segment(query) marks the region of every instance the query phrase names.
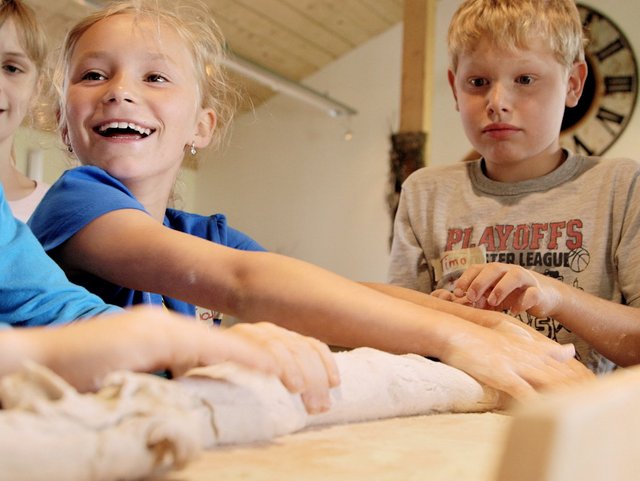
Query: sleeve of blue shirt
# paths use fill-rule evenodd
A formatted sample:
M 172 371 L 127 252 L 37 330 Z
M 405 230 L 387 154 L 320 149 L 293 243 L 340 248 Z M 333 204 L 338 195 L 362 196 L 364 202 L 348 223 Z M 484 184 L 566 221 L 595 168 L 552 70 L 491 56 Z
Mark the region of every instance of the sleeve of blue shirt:
M 3 190 L 0 185 L 0 323 L 18 326 L 32 326 L 62 324 L 83 318 L 109 312 L 119 312 L 119 308 L 107 304 L 84 289 L 69 282 L 62 270 L 46 254 L 27 226 L 14 218 L 5 199 Z
M 52 185 L 28 222 L 33 232 L 48 254 L 59 247 L 87 225 L 96 219 L 114 210 L 131 209 L 147 212 L 144 208 L 124 184 L 100 168 L 93 166 L 82 166 L 67 171 Z M 215 243 L 236 249 L 260 251 L 265 249 L 245 234 L 228 226 L 226 218 L 223 214 L 205 216 L 167 208 L 163 222 L 165 227 L 205 239 Z M 195 306 L 178 299 L 135 290 L 122 286 L 117 286 L 97 277 L 80 273 L 74 280 L 109 302 L 123 306 L 141 303 L 154 303 L 162 301 L 170 309 L 191 316 L 195 315 Z
M 27 223 L 47 253 L 61 245 L 92 221 L 109 212 L 121 209 L 134 209 L 144 211 L 144 207 L 138 202 L 122 183 L 97 167 L 89 166 L 82 166 L 65 172 L 51 187 Z

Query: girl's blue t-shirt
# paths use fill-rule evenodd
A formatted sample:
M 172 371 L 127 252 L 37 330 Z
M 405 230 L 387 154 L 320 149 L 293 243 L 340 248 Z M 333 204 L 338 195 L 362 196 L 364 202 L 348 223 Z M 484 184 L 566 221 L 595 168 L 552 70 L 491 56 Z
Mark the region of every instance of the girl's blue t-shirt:
M 134 209 L 146 212 L 145 208 L 121 182 L 100 168 L 92 166 L 83 166 L 66 171 L 51 187 L 29 220 L 29 226 L 46 251 L 49 252 L 58 247 L 95 219 L 109 212 L 122 209 Z M 167 209 L 163 224 L 168 228 L 196 236 L 232 248 L 251 251 L 264 251 L 265 249 L 247 235 L 228 226 L 225 215 L 202 216 L 174 209 Z M 139 291 L 113 284 L 91 274 L 81 273 L 71 277 L 74 282 L 83 286 L 100 297 L 106 302 L 124 307 L 139 304 L 164 304 L 167 308 L 191 316 L 195 315 L 195 306 L 183 301 L 154 293 Z

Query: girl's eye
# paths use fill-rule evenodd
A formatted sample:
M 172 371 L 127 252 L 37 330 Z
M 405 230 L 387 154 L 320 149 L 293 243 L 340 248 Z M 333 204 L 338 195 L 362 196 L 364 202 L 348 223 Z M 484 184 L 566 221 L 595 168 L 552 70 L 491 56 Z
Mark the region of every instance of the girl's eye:
M 12 74 L 20 73 L 24 73 L 24 70 L 20 67 L 16 65 L 12 64 L 7 64 L 3 66 L 4 70 Z
M 529 85 L 533 83 L 534 81 L 533 77 L 530 75 L 522 75 L 518 77 L 517 76 L 516 82 L 523 85 Z
M 167 78 L 159 74 L 150 74 L 146 77 L 148 82 L 157 83 L 155 82 L 162 83 L 167 82 Z
M 105 80 L 105 76 L 95 71 L 89 71 L 82 76 L 82 80 L 93 81 Z

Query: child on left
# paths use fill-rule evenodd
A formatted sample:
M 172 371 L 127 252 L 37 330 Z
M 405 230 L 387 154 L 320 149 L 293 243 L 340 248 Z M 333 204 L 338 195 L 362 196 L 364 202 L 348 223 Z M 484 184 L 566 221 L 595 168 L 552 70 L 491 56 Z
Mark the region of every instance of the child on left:
M 25 223 L 50 186 L 45 183 L 31 179 L 17 168 L 15 160 L 14 138 L 17 130 L 23 121 L 38 94 L 41 75 L 46 60 L 46 48 L 44 36 L 29 8 L 18 1 L 2 1 L 0 5 L 0 58 L 2 63 L 0 73 L 0 181 L 3 185 L 10 206 L 15 216 Z

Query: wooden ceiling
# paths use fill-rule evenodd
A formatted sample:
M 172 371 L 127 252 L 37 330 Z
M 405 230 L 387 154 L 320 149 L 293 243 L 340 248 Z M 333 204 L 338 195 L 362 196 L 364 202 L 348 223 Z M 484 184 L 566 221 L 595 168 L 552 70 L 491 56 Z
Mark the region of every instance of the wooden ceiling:
M 204 0 L 213 13 L 227 40 L 228 45 L 234 53 L 289 80 L 300 81 L 375 36 L 381 33 L 402 20 L 402 0 Z M 66 29 L 101 3 L 107 3 L 102 0 L 24 0 L 36 10 L 39 18 L 46 27 L 52 46 L 59 45 Z M 254 105 L 258 105 L 274 94 L 269 88 L 247 79 L 238 78 L 241 87 Z

